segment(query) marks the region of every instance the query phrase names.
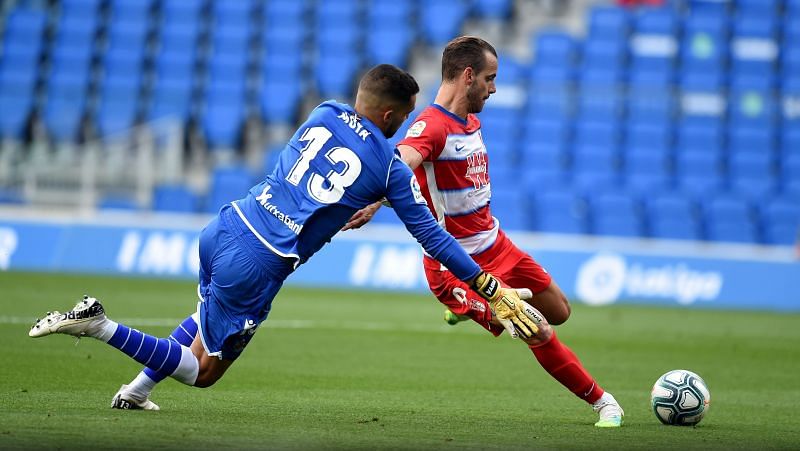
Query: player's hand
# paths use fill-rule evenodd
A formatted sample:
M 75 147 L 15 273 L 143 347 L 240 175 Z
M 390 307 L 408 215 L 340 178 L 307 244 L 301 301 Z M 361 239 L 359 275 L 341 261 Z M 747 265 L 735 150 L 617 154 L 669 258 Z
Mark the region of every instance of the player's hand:
M 371 220 L 382 204 L 381 202 L 376 202 L 367 206 L 356 212 L 342 228 L 341 230 L 344 231 L 352 229 L 356 229 L 361 227 Z
M 534 308 L 521 299 L 531 299 L 532 293 L 527 289 L 521 289 L 503 288 L 500 284 L 499 280 L 490 274 L 483 272 L 472 282 L 475 290 L 488 301 L 495 317 L 514 339 L 520 336 L 524 338 L 530 338 L 538 333 L 542 319 Z

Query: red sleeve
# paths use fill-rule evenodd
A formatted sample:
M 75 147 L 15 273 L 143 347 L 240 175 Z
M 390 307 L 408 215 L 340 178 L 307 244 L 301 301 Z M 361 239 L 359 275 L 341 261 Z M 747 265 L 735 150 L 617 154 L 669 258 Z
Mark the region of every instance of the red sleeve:
M 445 146 L 447 135 L 443 123 L 432 116 L 422 113 L 409 128 L 405 137 L 397 144 L 411 146 L 420 153 L 425 161 L 431 161 L 438 158 Z

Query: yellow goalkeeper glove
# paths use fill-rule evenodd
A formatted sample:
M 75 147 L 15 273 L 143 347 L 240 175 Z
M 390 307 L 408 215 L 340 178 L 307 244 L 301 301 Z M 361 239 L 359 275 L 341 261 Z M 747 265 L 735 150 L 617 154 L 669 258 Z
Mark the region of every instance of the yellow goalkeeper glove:
M 481 272 L 473 281 L 473 289 L 488 301 L 494 315 L 514 339 L 518 337 L 529 338 L 538 333 L 539 329 L 536 323 L 541 323 L 541 318 L 536 314 L 539 313 L 520 298 L 520 291 L 530 298 L 531 294 L 529 290 L 519 290 L 502 287 L 498 279 L 486 272 Z

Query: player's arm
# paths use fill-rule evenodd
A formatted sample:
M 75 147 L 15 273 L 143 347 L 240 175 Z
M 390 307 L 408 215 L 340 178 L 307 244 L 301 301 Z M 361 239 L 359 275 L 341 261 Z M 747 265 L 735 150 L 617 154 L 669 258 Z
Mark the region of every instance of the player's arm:
M 378 201 L 361 209 L 355 213 L 343 227 L 341 231 L 360 228 L 371 220 L 384 203 L 389 203 L 386 201 Z M 423 160 L 423 156 L 413 147 L 406 145 L 399 145 L 397 148 L 403 161 L 413 170 L 421 164 Z
M 428 254 L 445 265 L 455 276 L 469 284 L 474 290 L 488 301 L 497 320 L 508 330 L 512 337 L 522 336 L 528 338 L 537 333 L 541 319 L 533 315 L 535 310 L 528 308 L 527 304 L 521 300 L 517 290 L 503 287 L 498 279 L 481 269 L 457 241 L 438 224 L 428 209 L 415 178 L 409 167 L 396 160 L 391 165 L 386 195 L 395 212 L 409 231 Z

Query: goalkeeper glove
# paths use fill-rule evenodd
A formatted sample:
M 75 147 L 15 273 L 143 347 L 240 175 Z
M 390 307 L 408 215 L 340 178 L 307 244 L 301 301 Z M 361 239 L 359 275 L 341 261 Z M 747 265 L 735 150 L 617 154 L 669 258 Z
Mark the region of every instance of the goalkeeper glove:
M 486 272 L 481 272 L 473 281 L 473 289 L 488 301 L 494 315 L 514 339 L 521 335 L 525 338 L 529 338 L 538 333 L 539 329 L 537 324 L 541 324 L 541 319 L 535 309 L 522 300 L 521 295 L 529 300 L 532 295 L 529 289 L 519 290 L 502 287 L 498 279 Z

